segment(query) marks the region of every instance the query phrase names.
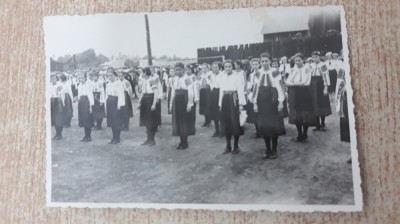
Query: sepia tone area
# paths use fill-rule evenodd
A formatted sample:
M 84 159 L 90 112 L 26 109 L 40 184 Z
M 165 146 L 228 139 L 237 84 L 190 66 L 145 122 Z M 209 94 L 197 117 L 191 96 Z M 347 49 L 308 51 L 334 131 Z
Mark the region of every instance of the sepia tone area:
M 102 1 L 73 2 L 61 1 L 2 1 L 0 17 L 0 65 L 1 73 L 0 102 L 2 114 L 0 118 L 0 137 L 2 141 L 0 165 L 0 223 L 161 223 L 352 223 L 400 223 L 400 189 L 400 154 L 399 150 L 400 116 L 400 81 L 398 73 L 400 69 L 399 54 L 399 21 L 400 2 L 395 0 L 375 2 L 357 0 L 353 1 L 275 1 L 268 3 L 264 1 L 136 1 Z M 46 174 L 45 118 L 45 82 L 44 78 L 45 68 L 43 17 L 47 15 L 86 14 L 113 12 L 132 12 L 178 10 L 198 10 L 269 6 L 312 5 L 343 4 L 346 12 L 352 83 L 354 92 L 353 99 L 355 105 L 357 138 L 364 200 L 364 211 L 357 213 L 291 213 L 255 212 L 232 212 L 197 210 L 107 209 L 46 208 L 45 178 Z

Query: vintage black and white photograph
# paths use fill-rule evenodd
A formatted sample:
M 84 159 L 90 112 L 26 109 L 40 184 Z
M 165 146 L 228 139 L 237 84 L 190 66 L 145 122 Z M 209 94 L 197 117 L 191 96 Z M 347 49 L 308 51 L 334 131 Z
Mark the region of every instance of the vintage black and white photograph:
M 49 16 L 44 18 L 46 62 L 46 84 L 47 206 L 69 207 L 176 208 L 238 210 L 307 211 L 361 211 L 362 198 L 351 82 L 351 69 L 349 64 L 345 12 L 342 6 L 292 7 L 141 13 L 113 13 L 90 15 L 71 15 Z

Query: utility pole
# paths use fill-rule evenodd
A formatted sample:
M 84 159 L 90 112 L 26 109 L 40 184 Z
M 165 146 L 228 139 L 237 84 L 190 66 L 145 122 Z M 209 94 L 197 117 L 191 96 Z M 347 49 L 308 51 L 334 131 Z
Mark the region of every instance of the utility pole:
M 145 18 L 146 34 L 147 39 L 147 43 L 148 59 L 148 65 L 151 66 L 152 64 L 152 59 L 151 48 L 150 37 L 150 33 L 148 20 L 148 16 L 146 13 Z

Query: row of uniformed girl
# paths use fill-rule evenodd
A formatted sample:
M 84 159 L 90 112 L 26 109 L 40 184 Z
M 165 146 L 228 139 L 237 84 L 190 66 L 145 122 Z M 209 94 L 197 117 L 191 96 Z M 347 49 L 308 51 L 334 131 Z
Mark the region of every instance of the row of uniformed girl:
M 192 107 L 196 102 L 195 97 L 190 101 L 197 91 L 199 92 L 200 114 L 205 114 L 205 122 L 203 126 L 209 125 L 210 121 L 214 120 L 216 131 L 213 136 L 217 136 L 223 134 L 226 138 L 226 145 L 224 153 L 239 153 L 239 137 L 243 134 L 243 128 L 240 124 L 240 116 L 245 106 L 251 105 L 253 113 L 250 117 L 256 125 L 258 135 L 263 136 L 266 144 L 266 152 L 264 158 L 276 159 L 277 155 L 278 136 L 286 134 L 283 118 L 289 115 L 289 123 L 296 125 L 298 134 L 294 141 L 299 142 L 306 142 L 308 137 L 308 126 L 316 126 L 315 130 L 326 131 L 325 117 L 331 114 L 330 104 L 327 89 L 330 85 L 329 73 L 325 63 L 320 62 L 320 53 L 316 51 L 313 54 L 313 63 L 311 67 L 304 65 L 304 56 L 299 53 L 294 56 L 295 64 L 293 68 L 289 68 L 288 75 L 284 82 L 277 66 L 273 67 L 270 55 L 266 53 L 261 55 L 260 59 L 252 59 L 253 72 L 246 83 L 246 77 L 240 68 L 240 64 L 228 60 L 223 63 L 224 70 L 221 71 L 218 63 L 212 64 L 210 73 L 207 63 L 202 66 L 197 85 L 193 80 L 187 86 L 189 101 L 182 103 L 187 106 L 187 113 L 194 112 Z M 170 90 L 169 105 L 172 110 L 176 109 L 173 96 L 176 86 L 170 83 Z M 184 121 L 172 123 L 176 125 L 181 124 L 191 124 L 188 129 L 194 135 L 194 122 Z M 181 143 L 187 148 L 187 134 L 181 137 Z M 176 67 L 173 71 L 174 75 L 182 69 Z M 234 140 L 234 145 L 232 150 L 231 141 L 232 136 Z M 182 75 L 183 79 L 187 77 L 186 73 Z M 290 106 L 288 111 L 286 100 Z M 173 118 L 178 114 L 173 112 Z M 184 114 L 182 107 L 179 111 Z M 177 79 L 172 78 L 171 82 Z
M 132 106 L 130 98 L 132 93 L 130 85 L 122 74 L 117 74 L 113 69 L 109 69 L 107 73 L 109 81 L 104 88 L 104 84 L 98 80 L 97 74 L 91 74 L 91 79 L 88 80 L 87 75 L 83 73 L 78 75 L 79 84 L 77 86 L 78 112 L 78 125 L 83 128 L 85 134 L 81 141 L 86 142 L 91 141 L 91 132 L 92 128 L 97 129 L 102 129 L 101 125 L 104 117 L 107 115 L 107 126 L 112 128 L 113 136 L 109 144 L 118 144 L 120 141 L 120 133 L 124 128 L 127 119 L 132 116 Z M 72 108 L 72 102 L 70 98 L 70 86 L 65 85 L 59 81 L 56 75 L 51 75 L 51 120 L 52 126 L 55 126 L 56 134 L 52 140 L 58 140 L 62 138 L 62 130 L 65 123 L 68 122 Z M 97 124 L 95 128 L 95 120 Z

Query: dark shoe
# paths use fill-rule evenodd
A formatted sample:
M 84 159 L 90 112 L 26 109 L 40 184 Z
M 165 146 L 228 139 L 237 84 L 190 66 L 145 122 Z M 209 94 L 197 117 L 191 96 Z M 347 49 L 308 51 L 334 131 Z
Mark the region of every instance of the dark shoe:
M 150 142 L 151 141 L 147 140 L 145 141 L 140 145 L 144 145 L 142 146 L 147 145 L 150 143 Z
M 317 127 L 312 130 L 314 131 L 321 131 L 321 128 L 319 127 Z
M 58 136 L 57 135 L 53 137 L 52 140 L 56 140 Z
M 120 143 L 120 139 L 116 139 L 118 140 L 115 140 L 113 144 L 119 144 Z
M 83 142 L 88 142 L 92 141 L 91 137 L 87 137 L 85 141 Z
M 299 142 L 306 143 L 308 142 L 308 136 L 303 136 L 301 141 Z
M 303 138 L 299 136 L 296 138 L 291 139 L 292 141 L 297 142 L 302 142 Z
M 276 159 L 277 159 L 277 153 L 272 153 L 269 159 L 273 159 L 271 160 Z
M 328 131 L 327 130 L 326 126 L 322 126 L 321 129 L 321 131 L 326 132 L 324 131 Z
M 215 133 L 211 136 L 214 137 L 219 137 L 220 136 L 218 132 L 213 132 Z
M 153 140 L 154 141 L 149 141 L 148 146 L 152 146 L 156 145 L 155 141 Z
M 114 144 L 114 141 L 116 140 L 112 139 L 111 140 L 108 144 Z
M 227 154 L 231 152 L 232 150 L 233 149 L 229 146 L 226 146 L 225 150 L 224 150 L 223 154 Z
M 84 142 L 85 142 L 87 138 L 86 136 L 79 141 Z
M 257 139 L 261 138 L 261 135 L 258 133 L 256 133 L 255 138 Z
M 61 140 L 62 138 L 62 136 L 61 135 L 57 136 L 58 137 L 54 140 Z
M 266 159 L 269 159 L 271 155 L 270 153 L 265 152 L 265 153 L 263 157 L 264 161 Z
M 187 149 L 188 148 L 188 144 L 183 144 L 180 149 L 183 150 Z
M 232 150 L 232 154 L 238 154 L 240 152 L 239 147 L 234 147 L 233 152 Z

